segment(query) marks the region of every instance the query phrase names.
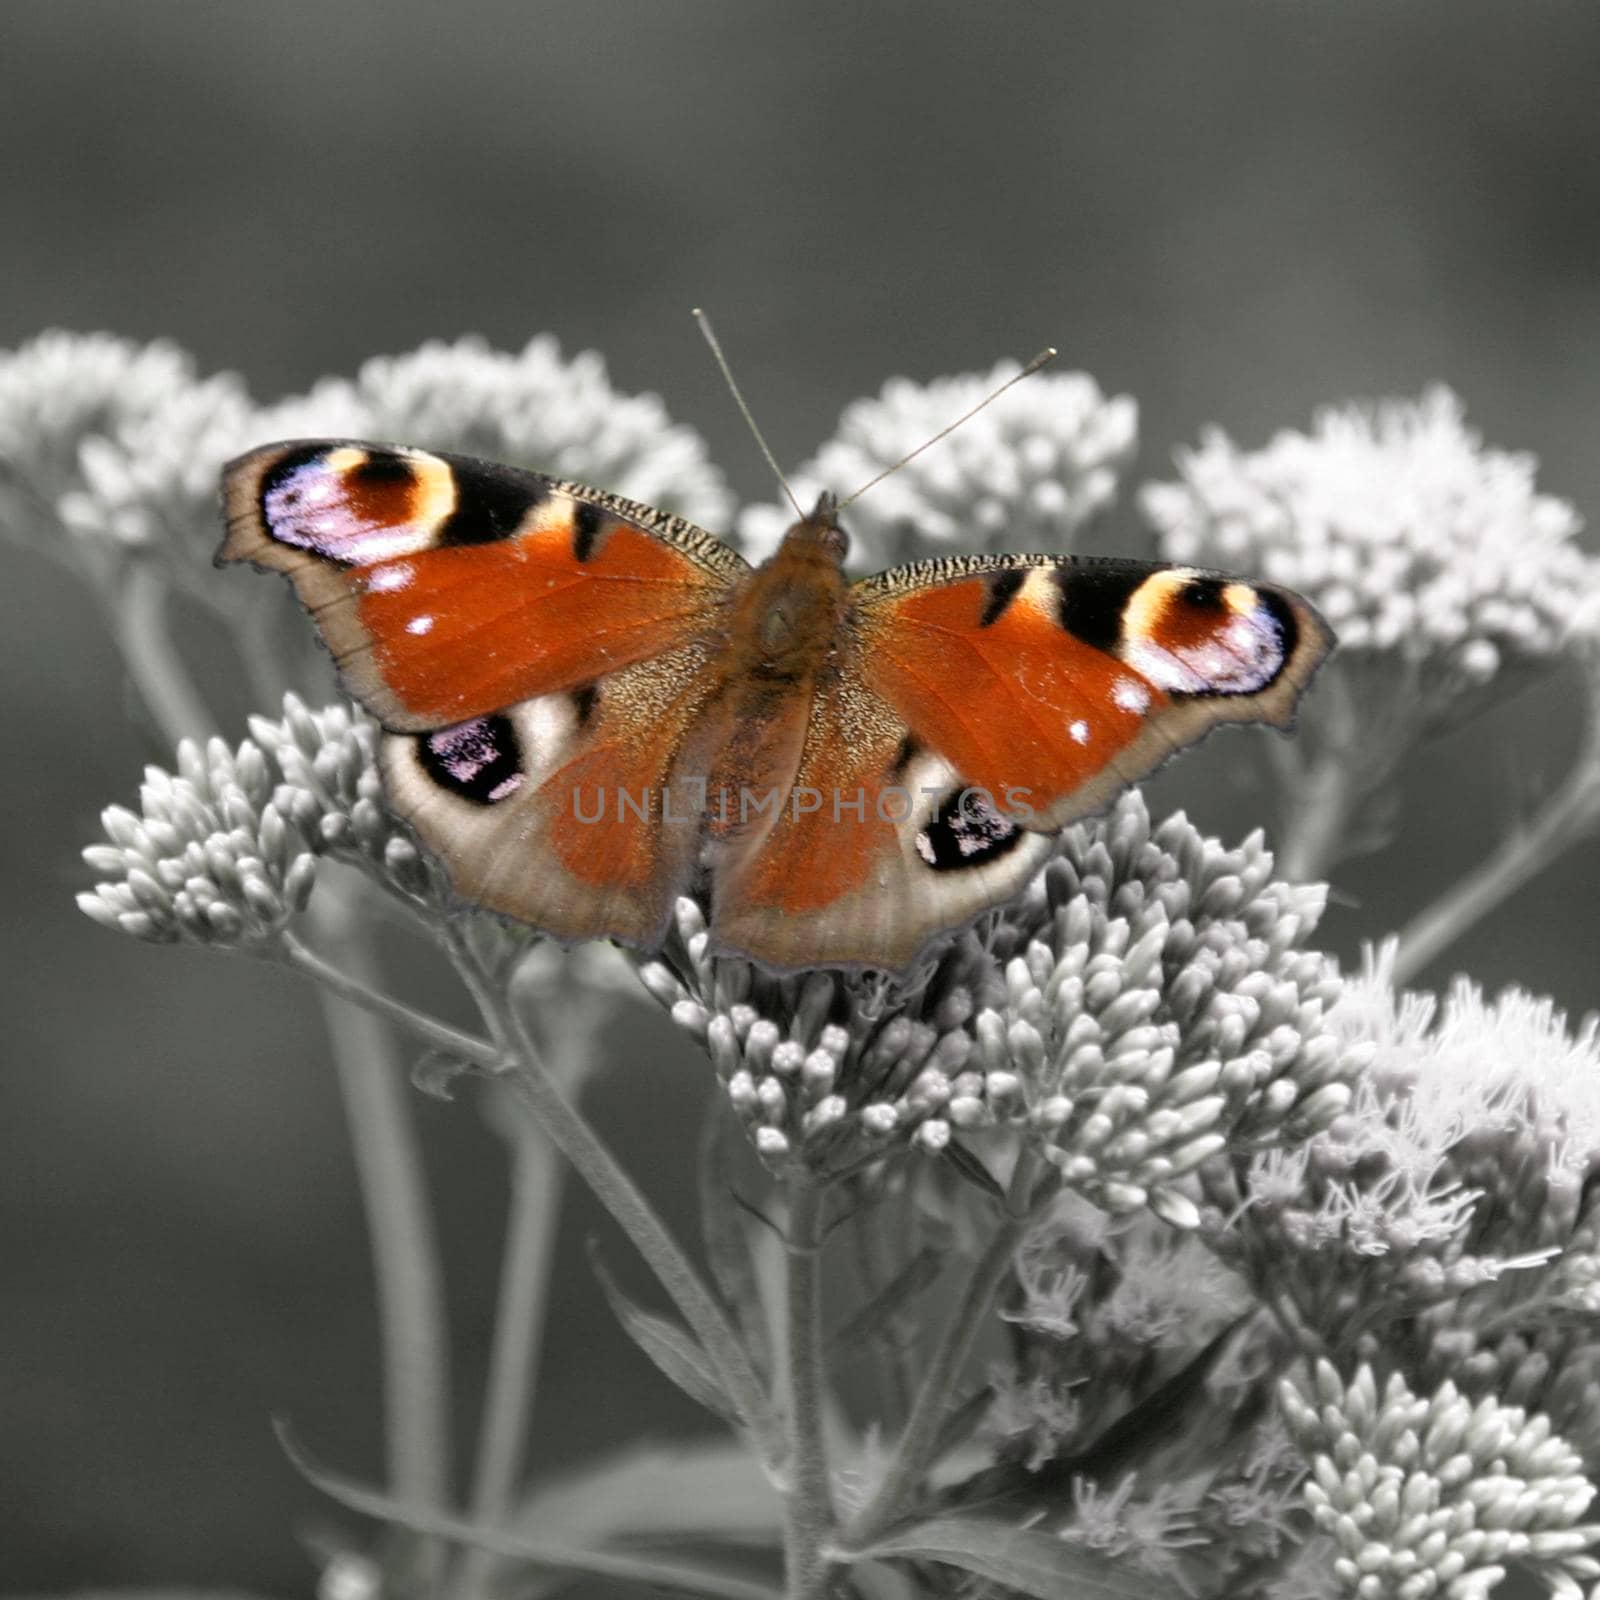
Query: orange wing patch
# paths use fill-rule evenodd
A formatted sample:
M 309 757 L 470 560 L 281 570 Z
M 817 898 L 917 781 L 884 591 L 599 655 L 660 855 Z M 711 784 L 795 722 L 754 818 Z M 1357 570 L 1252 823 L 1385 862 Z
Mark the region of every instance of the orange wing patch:
M 1056 585 L 1050 568 L 1010 569 L 1002 587 L 982 577 L 914 590 L 869 611 L 863 626 L 869 646 L 866 669 L 878 690 L 896 706 L 917 738 L 946 757 L 965 780 L 1004 803 L 1008 791 L 1039 811 L 1080 787 L 1130 746 L 1167 702 L 1165 694 L 1120 661 L 1064 632 L 1055 613 Z M 984 621 L 1004 596 L 1003 610 Z
M 393 730 L 416 731 L 464 721 L 524 700 L 561 692 L 675 647 L 709 629 L 744 564 L 731 552 L 679 519 L 530 472 L 412 449 L 317 441 L 268 447 L 232 462 L 224 477 L 229 527 L 218 561 L 245 560 L 286 573 L 315 617 L 349 690 Z
M 858 584 L 857 626 L 865 645 L 862 667 L 874 688 L 902 714 L 914 735 L 1026 826 L 1052 830 L 1103 805 L 1121 787 L 1146 775 L 1168 755 L 1223 721 L 1262 720 L 1286 725 L 1297 697 L 1328 648 L 1331 636 L 1313 609 L 1296 595 L 1195 571 L 1115 561 L 1001 557 L 928 563 Z

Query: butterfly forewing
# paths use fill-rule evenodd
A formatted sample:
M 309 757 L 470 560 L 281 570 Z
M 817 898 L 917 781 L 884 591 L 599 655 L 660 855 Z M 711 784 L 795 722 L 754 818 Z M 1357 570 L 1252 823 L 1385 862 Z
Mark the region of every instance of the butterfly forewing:
M 246 560 L 287 573 L 320 626 L 348 689 L 390 729 L 420 731 L 460 722 L 539 696 L 574 689 L 604 673 L 657 655 L 710 627 L 731 584 L 748 568 L 735 553 L 681 519 L 533 472 L 419 450 L 340 441 L 307 441 L 268 446 L 229 464 L 224 478 L 228 533 L 218 560 Z
M 1164 758 L 1226 720 L 1288 723 L 1300 692 L 1329 646 L 1329 633 L 1313 609 L 1296 594 L 1200 571 L 1119 561 L 1003 555 L 932 562 L 880 575 L 857 585 L 856 623 L 864 643 L 863 670 L 873 688 L 895 707 L 916 740 L 941 754 L 964 779 L 1030 828 L 1051 831 L 1104 805 L 1119 788 L 1148 774 Z

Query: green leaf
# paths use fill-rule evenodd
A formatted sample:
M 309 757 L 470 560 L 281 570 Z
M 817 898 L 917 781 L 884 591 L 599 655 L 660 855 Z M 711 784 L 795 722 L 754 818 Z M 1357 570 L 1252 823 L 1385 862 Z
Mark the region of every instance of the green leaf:
M 698 1167 L 701 1230 L 711 1274 L 723 1300 L 743 1332 L 757 1373 L 764 1375 L 771 1371 L 771 1353 L 768 1324 L 743 1207 L 737 1193 L 734 1171 L 735 1140 L 743 1138 L 720 1087 L 714 1091 L 702 1130 Z
M 686 1329 L 662 1316 L 643 1308 L 622 1289 L 600 1258 L 596 1244 L 589 1241 L 590 1264 L 611 1307 L 625 1331 L 670 1381 L 689 1397 L 726 1421 L 735 1422 L 738 1413 L 722 1386 L 716 1370 L 704 1350 Z
M 1130 1562 L 1115 1562 L 1034 1527 L 1020 1527 L 984 1517 L 949 1517 L 930 1520 L 888 1535 L 858 1554 L 874 1559 L 898 1558 L 939 1562 L 972 1573 L 1041 1600 L 1184 1600 L 1176 1586 L 1160 1584 Z
M 687 1593 L 708 1600 L 783 1600 L 782 1591 L 770 1583 L 723 1566 L 687 1559 L 677 1552 L 654 1553 L 634 1546 L 624 1550 L 589 1549 L 499 1528 L 479 1526 L 457 1517 L 389 1495 L 321 1465 L 301 1446 L 285 1424 L 276 1424 L 280 1442 L 296 1468 L 312 1483 L 336 1501 L 365 1516 L 541 1567 Z

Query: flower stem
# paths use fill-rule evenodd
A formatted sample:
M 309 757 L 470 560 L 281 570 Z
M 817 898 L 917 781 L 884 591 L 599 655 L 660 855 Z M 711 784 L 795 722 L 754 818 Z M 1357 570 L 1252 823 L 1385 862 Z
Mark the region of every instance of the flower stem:
M 785 1489 L 785 1554 L 790 1600 L 818 1600 L 826 1593 L 829 1563 L 825 1551 L 833 1526 L 830 1479 L 823 1428 L 824 1400 L 821 1265 L 825 1219 L 825 1187 L 805 1174 L 792 1180 L 786 1245 L 788 1354 L 788 1466 Z
M 360 977 L 335 967 L 289 932 L 280 935 L 281 960 L 323 986 L 337 996 L 381 1018 L 398 1023 L 423 1040 L 470 1063 L 489 1070 L 502 1070 L 506 1059 L 488 1040 L 463 1032 L 379 990 Z
M 147 709 L 168 741 L 174 745 L 184 737 L 203 740 L 216 731 L 215 719 L 175 650 L 167 612 L 169 590 L 160 573 L 149 562 L 134 562 L 123 587 L 114 597 L 107 597 L 116 640 L 123 660 Z
M 1466 874 L 1407 924 L 1399 936 L 1393 971 L 1396 985 L 1408 984 L 1480 920 L 1600 824 L 1600 737 L 1592 734 L 1563 785 L 1549 797 L 1529 823 L 1512 831 L 1478 867 Z
M 326 967 L 322 1008 L 346 1109 L 374 1260 L 384 1371 L 385 1434 L 389 1476 L 398 1493 L 422 1504 L 448 1503 L 450 1426 L 447 1341 L 437 1249 L 415 1135 L 390 1036 L 371 1013 L 407 1011 L 397 1002 L 385 1009 L 369 1002 L 379 994 L 371 942 L 345 903 L 326 899 L 311 908 L 311 920 L 335 947 L 346 950 L 357 971 L 346 976 Z M 135 562 L 123 591 L 107 599 L 120 652 L 148 710 L 170 742 L 207 736 L 216 729 L 213 715 L 175 647 L 168 616 L 169 585 L 153 564 Z M 310 961 L 327 967 L 296 941 L 284 945 L 284 956 L 304 971 Z M 425 1546 L 416 1553 L 421 1574 L 436 1570 L 438 1548 Z
M 974 1266 L 961 1297 L 926 1370 L 894 1456 L 875 1494 L 843 1534 L 846 1549 L 865 1550 L 904 1515 L 924 1484 L 960 1374 L 970 1356 L 1029 1220 L 1028 1202 L 1038 1168 L 1038 1156 L 1026 1146 L 1019 1155 L 1008 1192 L 1003 1222 Z
M 505 1081 L 638 1249 L 698 1339 L 742 1424 L 749 1430 L 766 1471 L 781 1472 L 786 1447 L 778 1419 L 739 1335 L 651 1204 L 556 1082 L 501 985 L 491 982 L 457 930 L 452 928 L 449 939 L 450 954 L 497 1040 L 503 1038 L 509 1051 Z
M 471 1521 L 482 1528 L 501 1525 L 509 1518 L 520 1477 L 545 1329 L 544 1311 L 558 1230 L 563 1170 L 552 1145 L 519 1102 L 501 1094 L 490 1117 L 510 1147 L 512 1169 L 510 1211 L 504 1247 L 493 1340 L 472 1489 Z M 493 1554 L 480 1546 L 465 1551 L 456 1591 L 467 1598 L 484 1593 L 495 1564 Z
M 416 1504 L 442 1507 L 450 1503 L 450 1403 L 448 1346 L 441 1267 L 406 1084 L 384 1025 L 369 1009 L 347 1003 L 348 994 L 324 993 L 323 1010 L 344 1102 L 372 1248 L 383 1355 L 387 1477 L 400 1497 Z M 310 913 L 324 938 L 342 950 L 355 969 L 351 981 L 376 995 L 373 955 L 347 906 L 330 900 Z M 422 1569 L 431 1571 L 441 1551 L 436 1546 L 418 1554 Z
M 1296 781 L 1281 842 L 1275 852 L 1277 870 L 1285 880 L 1299 884 L 1325 880 L 1341 854 L 1348 825 L 1357 798 L 1350 760 L 1343 751 L 1326 747 Z

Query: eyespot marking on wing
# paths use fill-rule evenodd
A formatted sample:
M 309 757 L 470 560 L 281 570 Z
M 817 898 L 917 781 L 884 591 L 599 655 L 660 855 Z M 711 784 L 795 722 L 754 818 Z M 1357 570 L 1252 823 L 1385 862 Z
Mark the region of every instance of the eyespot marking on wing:
M 1130 598 L 1125 609 L 1120 658 L 1160 689 L 1175 697 L 1253 695 L 1272 685 L 1295 655 L 1299 631 L 1291 607 L 1275 593 L 1244 583 L 1178 569 L 1152 573 Z
M 269 536 L 278 543 L 305 550 L 341 565 L 362 565 L 418 553 L 432 545 L 439 524 L 451 515 L 456 503 L 455 475 L 446 463 L 422 451 L 370 450 L 355 446 L 311 446 L 284 455 L 263 478 L 260 489 L 260 511 Z
M 935 871 L 963 870 L 991 862 L 1010 853 L 1022 841 L 1023 829 L 999 812 L 982 790 L 959 789 L 943 798 L 936 813 L 916 837 L 915 843 L 919 856 Z
M 509 798 L 524 783 L 525 773 L 517 734 L 509 718 L 498 712 L 417 737 L 419 763 L 434 783 L 451 793 L 480 805 L 491 805 Z

